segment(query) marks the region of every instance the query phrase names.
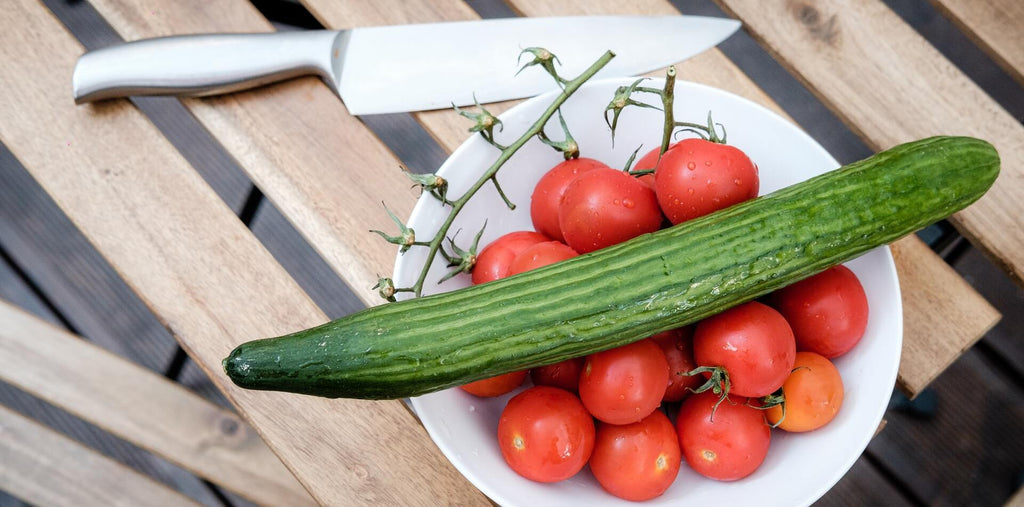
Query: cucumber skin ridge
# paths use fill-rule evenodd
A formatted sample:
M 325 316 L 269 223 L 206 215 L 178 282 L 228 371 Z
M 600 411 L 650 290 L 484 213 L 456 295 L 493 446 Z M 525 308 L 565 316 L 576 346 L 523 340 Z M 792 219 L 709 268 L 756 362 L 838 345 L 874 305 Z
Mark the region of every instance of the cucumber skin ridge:
M 850 259 L 946 217 L 980 198 L 999 174 L 999 156 L 988 142 L 966 137 L 934 137 L 903 144 L 865 159 L 739 205 L 604 249 L 506 279 L 450 292 L 372 307 L 316 327 L 280 337 L 241 343 L 224 361 L 225 372 L 243 388 L 285 391 L 327 397 L 386 399 L 416 396 L 513 371 L 552 363 L 635 341 L 665 330 L 693 323 Z

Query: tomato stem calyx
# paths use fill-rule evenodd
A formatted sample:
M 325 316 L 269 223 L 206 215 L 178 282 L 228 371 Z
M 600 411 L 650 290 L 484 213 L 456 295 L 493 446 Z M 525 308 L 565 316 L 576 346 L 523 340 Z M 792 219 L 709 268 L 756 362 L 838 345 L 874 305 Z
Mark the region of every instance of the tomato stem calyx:
M 708 377 L 705 383 L 695 389 L 689 388 L 693 393 L 698 394 L 709 390 L 720 396 L 715 404 L 711 416 L 713 421 L 714 413 L 722 402 L 726 400 L 731 389 L 731 383 L 728 372 L 722 366 L 702 366 L 685 373 L 685 375 L 690 376 L 708 374 Z

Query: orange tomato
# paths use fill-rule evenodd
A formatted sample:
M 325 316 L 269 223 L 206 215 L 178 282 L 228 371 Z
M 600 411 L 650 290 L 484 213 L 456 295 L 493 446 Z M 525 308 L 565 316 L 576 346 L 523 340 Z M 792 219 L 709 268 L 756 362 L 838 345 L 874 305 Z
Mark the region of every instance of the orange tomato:
M 793 371 L 783 384 L 784 405 L 777 405 L 767 409 L 765 414 L 769 423 L 789 432 L 806 432 L 822 427 L 833 419 L 839 411 L 843 401 L 844 391 L 841 377 L 837 369 L 830 360 L 819 354 L 812 352 L 797 352 Z

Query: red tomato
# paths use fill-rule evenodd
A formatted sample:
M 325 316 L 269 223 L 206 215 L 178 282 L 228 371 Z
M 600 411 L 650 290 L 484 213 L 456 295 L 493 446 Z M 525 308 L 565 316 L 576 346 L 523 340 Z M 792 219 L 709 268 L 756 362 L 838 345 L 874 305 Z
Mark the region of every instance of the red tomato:
M 622 171 L 608 168 L 591 170 L 573 180 L 566 189 L 559 207 L 558 218 L 561 230 L 567 244 L 581 254 L 600 249 L 659 229 L 663 219 L 655 194 L 649 187 Z
M 582 371 L 585 358 L 574 358 L 549 365 L 533 368 L 530 372 L 531 379 L 535 385 L 544 385 L 561 388 L 574 393 L 578 393 L 578 387 L 580 375 Z
M 769 306 L 756 302 L 748 302 L 701 321 L 696 325 L 693 342 L 695 359 L 700 366 L 724 367 L 731 383 L 730 393 L 740 396 L 759 397 L 769 395 L 779 388 L 792 370 L 795 358 L 796 348 L 793 332 L 783 316 Z
M 518 231 L 503 235 L 488 245 L 477 255 L 477 259 L 472 272 L 472 284 L 480 284 L 509 276 L 508 272 L 509 266 L 513 260 L 520 252 L 537 243 L 552 241 L 547 236 L 533 231 Z
M 548 241 L 535 244 L 521 251 L 512 261 L 509 266 L 508 276 L 515 275 L 577 256 L 579 254 L 567 245 L 556 241 Z
M 496 397 L 510 392 L 521 386 L 529 370 L 523 370 L 476 381 L 460 386 L 464 390 L 469 393 L 479 397 Z
M 655 173 L 655 187 L 660 207 L 670 221 L 674 224 L 702 216 L 756 197 L 759 189 L 759 180 L 757 168 L 745 154 L 737 148 L 700 139 L 686 139 L 677 143 L 663 155 Z
M 840 373 L 830 360 L 814 352 L 798 352 L 793 370 L 783 385 L 784 405 L 777 405 L 765 410 L 765 415 L 769 423 L 789 432 L 804 432 L 820 428 L 832 420 L 838 412 L 843 402 L 844 390 Z
M 767 301 L 784 316 L 792 327 L 799 350 L 812 351 L 829 358 L 835 358 L 848 352 L 860 341 L 866 329 L 868 317 L 868 303 L 864 289 L 855 274 L 844 266 L 838 265 L 823 272 L 781 289 L 771 295 Z
M 558 207 L 567 186 L 578 175 L 595 168 L 609 168 L 603 163 L 593 159 L 580 157 L 562 162 L 547 172 L 540 180 L 534 189 L 531 198 L 531 218 L 535 229 L 555 240 L 564 241 L 558 221 Z
M 633 343 L 587 356 L 579 383 L 579 394 L 584 405 L 593 416 L 602 421 L 613 424 L 627 424 L 639 421 L 657 409 L 661 402 L 668 384 L 668 363 L 660 347 L 652 341 L 645 339 Z
M 738 480 L 751 474 L 760 466 L 767 454 L 770 443 L 770 428 L 765 422 L 760 410 L 746 405 L 747 399 L 742 397 L 730 397 L 719 404 L 719 396 L 709 391 L 688 397 L 683 402 L 677 416 L 676 427 L 683 456 L 692 469 L 707 477 L 722 481 Z
M 592 473 L 603 489 L 620 498 L 632 501 L 644 501 L 661 495 L 675 480 L 681 465 L 681 453 L 675 428 L 663 412 L 657 410 L 638 422 L 626 425 L 614 425 L 598 422 L 594 450 L 589 463 Z
M 498 423 L 498 441 L 505 460 L 513 470 L 523 477 L 540 482 L 555 482 L 570 478 L 582 469 L 590 458 L 594 446 L 595 430 L 593 420 L 578 398 L 571 393 L 557 388 L 545 386 L 536 386 L 522 392 L 511 399 L 503 411 Z
M 689 326 L 682 328 L 668 331 L 652 336 L 651 339 L 661 347 L 666 356 L 670 369 L 669 384 L 662 401 L 669 402 L 680 401 L 703 383 L 703 377 L 696 375 L 689 376 L 686 374 L 698 366 L 693 357 L 692 344 L 693 328 Z
M 659 160 L 660 150 L 660 145 L 640 158 L 632 167 L 632 171 L 654 170 Z M 639 181 L 643 182 L 653 189 L 655 189 L 655 178 L 653 172 L 639 177 Z M 670 149 L 678 143 L 674 143 L 669 146 Z
M 660 148 L 660 144 L 659 146 L 651 150 L 634 163 L 631 170 L 635 171 L 648 170 L 652 170 L 656 168 L 659 160 Z M 671 143 L 668 148 L 671 149 L 678 143 Z

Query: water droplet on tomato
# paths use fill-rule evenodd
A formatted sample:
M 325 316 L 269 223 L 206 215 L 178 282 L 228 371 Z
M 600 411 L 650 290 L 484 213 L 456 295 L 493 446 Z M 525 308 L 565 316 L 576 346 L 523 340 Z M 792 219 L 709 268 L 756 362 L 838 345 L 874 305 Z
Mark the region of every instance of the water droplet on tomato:
M 688 193 L 691 195 L 693 195 L 695 191 L 694 190 L 692 187 L 688 189 Z
M 620 204 L 620 200 L 618 199 L 614 199 L 613 202 L 614 205 L 618 205 Z
M 734 184 L 738 186 L 742 185 L 742 183 L 741 179 L 737 178 L 738 179 L 734 179 Z
M 708 160 L 704 162 L 705 166 L 706 166 L 710 167 L 712 164 L 713 163 L 709 160 Z
M 631 209 L 634 208 L 635 204 L 632 200 L 627 198 L 628 199 L 623 199 L 622 204 L 625 208 Z
M 694 161 L 693 163 L 692 161 L 687 164 L 687 168 L 691 170 L 695 170 L 696 169 L 696 165 Z

